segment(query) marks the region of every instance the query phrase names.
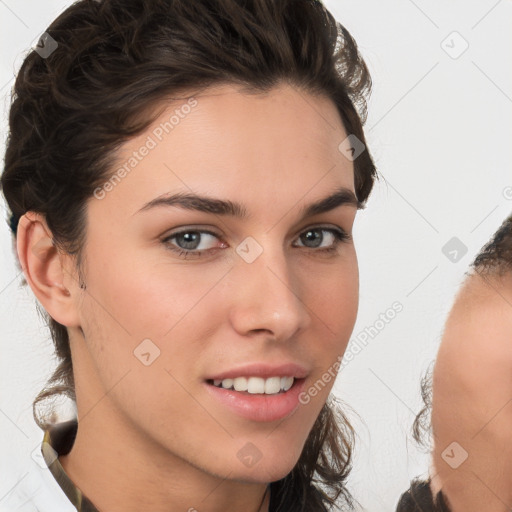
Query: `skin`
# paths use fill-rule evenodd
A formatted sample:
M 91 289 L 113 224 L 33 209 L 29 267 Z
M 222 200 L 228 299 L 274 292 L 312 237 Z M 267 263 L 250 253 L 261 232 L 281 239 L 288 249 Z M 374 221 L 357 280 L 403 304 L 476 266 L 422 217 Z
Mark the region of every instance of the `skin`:
M 327 98 L 307 95 L 283 84 L 266 95 L 246 95 L 231 85 L 221 85 L 194 96 L 199 104 L 102 199 L 91 198 L 87 204 L 88 226 L 84 265 L 85 290 L 80 289 L 73 259 L 51 246 L 49 229 L 41 216 L 31 212 L 21 218 L 17 248 L 25 275 L 38 300 L 54 319 L 68 327 L 74 368 L 79 424 L 77 438 L 69 455 L 58 458 L 71 479 L 99 509 L 111 512 L 191 510 L 215 512 L 268 510 L 268 496 L 259 508 L 268 483 L 285 477 L 296 464 L 307 437 L 335 381 L 331 380 L 309 403 L 282 421 L 260 422 L 246 420 L 212 399 L 203 387 L 206 376 L 253 361 L 270 362 L 289 360 L 302 363 L 308 370 L 306 389 L 317 381 L 345 350 L 357 316 L 359 283 L 357 258 L 353 240 L 337 243 L 327 231 L 318 249 L 300 235 L 314 227 L 340 228 L 351 234 L 357 207 L 349 204 L 300 220 L 300 208 L 329 195 L 340 186 L 354 191 L 353 163 L 339 152 L 338 146 L 347 136 L 335 105 Z M 144 204 L 163 193 L 192 192 L 242 203 L 251 215 L 247 220 L 165 206 L 137 213 Z M 211 229 L 219 238 L 203 235 L 200 246 L 204 256 L 183 258 L 168 248 L 184 246 L 183 239 L 161 240 L 182 228 Z M 171 104 L 146 132 L 124 144 L 117 159 L 123 163 L 183 101 Z M 250 265 L 236 253 L 236 246 L 250 235 L 264 250 Z M 133 352 L 148 337 L 161 351 L 150 367 L 143 365 Z M 262 454 L 261 460 L 250 468 L 241 463 L 236 453 L 250 441 Z M 337 246 L 330 254 L 319 250 Z
M 467 278 L 459 292 L 448 318 L 434 369 L 433 384 L 432 418 L 434 437 L 433 466 L 431 472 L 433 493 L 441 488 L 453 512 L 472 511 L 507 512 L 512 504 L 512 446 L 510 442 L 510 433 L 512 426 L 512 274 L 508 273 L 501 277 L 474 273 Z M 446 456 L 456 466 L 464 454 L 458 446 L 454 452 L 444 450 L 453 442 L 457 442 L 468 454 L 468 458 L 454 469 L 446 461 Z

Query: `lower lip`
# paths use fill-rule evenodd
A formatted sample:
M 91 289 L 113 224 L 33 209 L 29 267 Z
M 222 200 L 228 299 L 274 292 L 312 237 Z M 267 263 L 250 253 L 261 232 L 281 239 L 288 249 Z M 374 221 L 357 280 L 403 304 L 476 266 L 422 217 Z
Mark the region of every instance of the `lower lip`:
M 292 414 L 299 407 L 299 396 L 304 387 L 305 379 L 297 379 L 289 390 L 275 395 L 253 394 L 246 394 L 244 393 L 217 387 L 206 382 L 204 384 L 211 395 L 221 403 L 239 415 L 250 420 L 260 422 L 270 422 L 283 419 Z

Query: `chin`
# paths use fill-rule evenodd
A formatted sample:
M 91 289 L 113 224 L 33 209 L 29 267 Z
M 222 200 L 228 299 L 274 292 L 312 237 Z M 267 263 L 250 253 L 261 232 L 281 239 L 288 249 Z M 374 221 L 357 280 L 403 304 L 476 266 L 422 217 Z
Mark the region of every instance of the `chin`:
M 232 469 L 231 477 L 250 482 L 259 483 L 271 482 L 280 480 L 289 474 L 296 465 L 300 455 L 300 452 L 293 458 L 294 450 L 283 445 L 271 452 L 271 457 L 262 456 L 259 460 L 255 461 L 252 466 L 246 467 L 242 464 L 236 464 Z
M 240 471 L 240 469 L 230 474 L 229 479 L 241 482 L 252 483 L 268 483 L 280 480 L 287 476 L 292 470 L 294 466 L 286 466 L 281 465 L 277 467 L 270 465 L 260 466 L 262 467 L 254 467 L 245 471 Z

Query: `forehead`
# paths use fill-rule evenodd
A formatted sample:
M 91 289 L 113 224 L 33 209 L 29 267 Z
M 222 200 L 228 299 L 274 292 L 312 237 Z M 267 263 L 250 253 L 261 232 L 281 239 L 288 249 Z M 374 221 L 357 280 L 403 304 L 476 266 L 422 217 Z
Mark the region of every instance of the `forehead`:
M 183 136 L 195 148 L 210 149 L 209 143 L 214 141 L 216 147 L 221 146 L 232 150 L 234 141 L 247 152 L 247 147 L 251 146 L 260 151 L 268 149 L 264 154 L 270 154 L 270 150 L 280 153 L 289 149 L 299 152 L 306 141 L 309 152 L 314 145 L 321 146 L 320 151 L 335 150 L 346 135 L 340 116 L 333 101 L 324 95 L 311 95 L 291 85 L 283 83 L 266 92 L 244 92 L 240 87 L 230 84 L 216 85 L 190 97 L 175 101 L 162 112 L 149 131 L 165 143 L 172 144 L 172 139 L 184 131 Z
M 133 213 L 143 203 L 164 192 L 176 191 L 204 193 L 215 192 L 215 195 L 237 196 L 242 202 L 247 195 L 257 201 L 281 201 L 286 194 L 296 201 L 311 191 L 313 198 L 341 185 L 354 190 L 353 163 L 341 153 L 339 147 L 347 136 L 335 104 L 326 96 L 313 96 L 284 83 L 265 93 L 251 94 L 242 91 L 236 85 L 224 84 L 159 105 L 159 115 L 145 132 L 125 143 L 118 152 L 113 171 L 122 170 L 122 179 L 118 180 L 107 195 L 108 201 L 129 203 Z

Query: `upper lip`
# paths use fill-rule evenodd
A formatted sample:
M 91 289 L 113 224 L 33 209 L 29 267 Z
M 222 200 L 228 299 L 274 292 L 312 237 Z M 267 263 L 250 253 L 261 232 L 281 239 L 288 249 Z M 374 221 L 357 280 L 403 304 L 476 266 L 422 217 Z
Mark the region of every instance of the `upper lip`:
M 206 380 L 222 380 L 230 378 L 234 378 L 243 376 L 248 377 L 254 376 L 264 378 L 268 378 L 276 376 L 291 376 L 297 379 L 304 378 L 310 373 L 303 365 L 291 362 L 285 362 L 278 364 L 252 363 L 243 365 L 220 372 L 218 374 L 209 376 Z

